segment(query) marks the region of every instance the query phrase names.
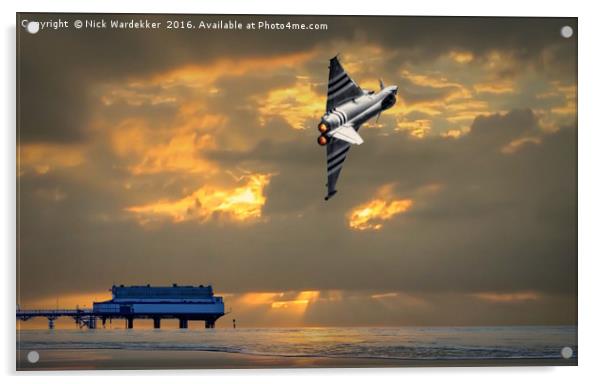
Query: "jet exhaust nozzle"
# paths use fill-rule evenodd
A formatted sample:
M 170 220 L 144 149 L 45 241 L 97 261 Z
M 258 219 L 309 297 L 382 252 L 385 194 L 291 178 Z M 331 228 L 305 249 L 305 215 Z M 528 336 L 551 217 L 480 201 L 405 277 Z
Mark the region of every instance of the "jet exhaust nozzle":
M 329 138 L 328 137 L 324 135 L 320 135 L 317 140 L 317 142 L 320 146 L 324 146 L 328 144 L 329 140 Z

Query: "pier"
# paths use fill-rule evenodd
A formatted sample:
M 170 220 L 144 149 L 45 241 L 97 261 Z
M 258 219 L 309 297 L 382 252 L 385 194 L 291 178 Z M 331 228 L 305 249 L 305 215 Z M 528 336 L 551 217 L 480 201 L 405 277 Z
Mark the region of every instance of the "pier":
M 125 321 L 125 328 L 130 329 L 134 328 L 134 319 L 152 319 L 154 329 L 160 329 L 162 319 L 177 319 L 181 329 L 187 329 L 190 321 L 204 321 L 206 328 L 214 328 L 217 320 L 225 314 L 223 298 L 214 296 L 212 286 L 180 286 L 175 284 L 165 287 L 143 286 L 115 286 L 111 287 L 112 299 L 104 302 L 93 302 L 93 309 L 35 309 L 31 310 L 19 309 L 15 312 L 17 319 L 23 321 L 38 317 L 44 317 L 48 319 L 48 328 L 53 329 L 55 320 L 61 317 L 71 317 L 78 326 L 95 329 L 99 319 L 104 328 L 107 320 L 121 319 Z
M 26 321 L 32 318 L 40 317 L 44 317 L 48 319 L 48 329 L 54 329 L 54 321 L 61 317 L 70 317 L 74 319 L 76 324 L 77 324 L 81 327 L 96 328 L 96 318 L 91 310 L 75 309 L 44 309 L 22 310 L 20 309 L 16 311 L 16 318 L 22 321 Z

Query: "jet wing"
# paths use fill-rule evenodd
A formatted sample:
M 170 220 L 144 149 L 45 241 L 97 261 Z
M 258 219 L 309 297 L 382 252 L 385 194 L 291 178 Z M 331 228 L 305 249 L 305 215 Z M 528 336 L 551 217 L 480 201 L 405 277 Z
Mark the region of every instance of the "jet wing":
M 327 146 L 326 150 L 327 158 L 327 195 L 324 200 L 327 200 L 337 192 L 335 188 L 344 161 L 351 146 L 351 144 L 345 141 L 334 138 Z
M 336 56 L 330 60 L 329 70 L 328 89 L 326 112 L 328 112 L 344 102 L 353 98 L 363 95 L 363 92 L 356 82 L 352 80 L 350 76 L 346 72 L 340 63 Z
M 331 132 L 332 137 L 342 140 L 351 144 L 359 145 L 363 143 L 363 140 L 356 130 L 349 124 L 345 124 L 335 129 Z

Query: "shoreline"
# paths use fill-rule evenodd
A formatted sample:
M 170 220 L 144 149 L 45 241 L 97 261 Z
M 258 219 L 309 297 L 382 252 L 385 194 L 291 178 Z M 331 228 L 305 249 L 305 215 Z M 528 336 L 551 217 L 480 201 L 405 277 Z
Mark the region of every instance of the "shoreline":
M 27 361 L 27 351 L 17 350 L 16 371 L 71 370 L 148 370 L 171 369 L 259 369 L 282 368 L 361 368 L 424 367 L 489 367 L 512 366 L 578 366 L 578 359 L 509 358 L 505 359 L 446 359 L 442 360 L 382 358 L 374 357 L 326 357 L 261 355 L 232 352 L 210 351 L 160 350 L 94 349 L 47 349 L 38 351 L 40 358 L 36 364 Z

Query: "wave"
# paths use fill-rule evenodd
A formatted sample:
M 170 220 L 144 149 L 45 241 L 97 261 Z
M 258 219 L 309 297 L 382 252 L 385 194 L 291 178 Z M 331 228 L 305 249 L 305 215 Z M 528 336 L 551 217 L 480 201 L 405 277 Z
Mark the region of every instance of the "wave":
M 306 357 L 395 359 L 400 360 L 459 360 L 464 359 L 479 360 L 502 359 L 559 359 L 562 347 L 569 345 L 573 350 L 573 359 L 577 359 L 576 330 L 553 328 L 530 330 L 487 329 L 476 332 L 454 329 L 401 329 L 350 329 L 238 330 L 234 331 L 214 330 L 210 332 L 162 330 L 158 331 L 136 330 L 56 331 L 36 331 L 20 332 L 17 342 L 17 349 L 24 350 L 76 349 L 99 350 L 195 351 L 233 353 L 280 357 Z
M 371 354 L 361 348 L 337 352 L 321 352 L 303 353 L 290 351 L 276 352 L 257 350 L 236 346 L 186 345 L 178 344 L 110 343 L 22 343 L 18 344 L 18 349 L 25 350 L 119 350 L 162 351 L 194 351 L 232 353 L 278 357 L 357 358 L 391 359 L 398 360 L 457 360 L 468 359 L 479 360 L 502 359 L 557 359 L 561 357 L 556 347 L 550 347 L 543 350 L 525 350 L 486 348 L 476 348 L 458 347 L 454 348 L 444 347 L 420 348 L 401 347 L 386 348 L 372 348 Z M 577 358 L 575 353 L 573 358 Z

